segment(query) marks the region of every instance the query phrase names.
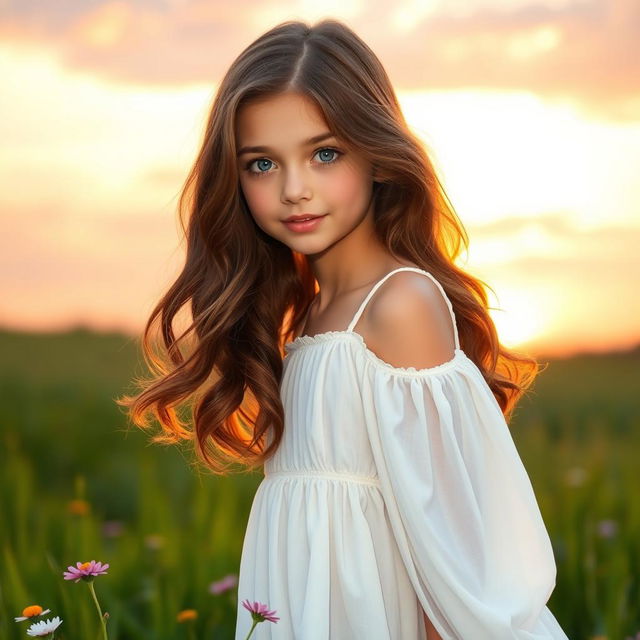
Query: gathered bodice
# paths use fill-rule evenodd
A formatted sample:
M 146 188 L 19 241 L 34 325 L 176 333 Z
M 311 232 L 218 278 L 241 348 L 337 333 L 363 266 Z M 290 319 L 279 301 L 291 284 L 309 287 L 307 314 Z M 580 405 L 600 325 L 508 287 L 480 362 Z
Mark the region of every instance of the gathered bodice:
M 339 474 L 343 480 L 348 476 L 355 482 L 376 483 L 377 474 L 365 424 L 365 415 L 359 391 L 359 382 L 364 374 L 359 365 L 370 365 L 400 376 L 422 376 L 438 373 L 461 364 L 467 358 L 460 348 L 453 309 L 439 282 L 427 272 L 415 267 L 400 267 L 388 273 L 373 286 L 361 303 L 345 330 L 327 331 L 312 336 L 302 335 L 287 343 L 280 389 L 285 418 L 284 435 L 276 454 L 265 463 L 265 475 L 286 472 Z M 377 290 L 390 276 L 399 271 L 415 271 L 429 276 L 442 291 L 451 315 L 454 329 L 455 351 L 452 360 L 432 368 L 396 367 L 384 361 L 368 348 L 363 337 L 354 328 L 368 303 Z

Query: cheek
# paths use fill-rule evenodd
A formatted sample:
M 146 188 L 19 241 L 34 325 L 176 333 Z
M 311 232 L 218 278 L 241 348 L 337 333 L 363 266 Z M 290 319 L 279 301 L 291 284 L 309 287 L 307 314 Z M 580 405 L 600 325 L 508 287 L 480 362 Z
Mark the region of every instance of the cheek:
M 343 171 L 337 173 L 326 187 L 327 194 L 331 201 L 338 205 L 343 204 L 349 204 L 353 205 L 361 203 L 367 199 L 367 194 L 371 187 L 370 182 L 362 172 L 351 168 L 347 168 Z
M 245 179 L 240 181 L 240 186 L 248 206 L 254 218 L 259 222 L 266 218 L 273 206 L 273 196 L 268 188 L 260 184 L 258 180 Z

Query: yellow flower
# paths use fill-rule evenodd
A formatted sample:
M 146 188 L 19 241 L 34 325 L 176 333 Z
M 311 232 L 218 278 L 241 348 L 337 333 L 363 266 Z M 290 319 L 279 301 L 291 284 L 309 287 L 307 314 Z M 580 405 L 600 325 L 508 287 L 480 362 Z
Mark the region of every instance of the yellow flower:
M 197 611 L 193 609 L 186 609 L 181 611 L 177 615 L 177 621 L 180 623 L 189 621 L 197 619 Z

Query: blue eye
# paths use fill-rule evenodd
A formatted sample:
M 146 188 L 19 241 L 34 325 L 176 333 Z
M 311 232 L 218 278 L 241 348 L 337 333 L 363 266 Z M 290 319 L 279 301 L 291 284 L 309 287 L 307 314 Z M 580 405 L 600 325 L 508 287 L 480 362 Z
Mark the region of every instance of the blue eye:
M 258 158 L 252 160 L 245 165 L 245 170 L 249 173 L 255 176 L 265 176 L 269 174 L 275 165 L 272 161 L 267 158 Z M 318 149 L 313 155 L 314 159 L 317 155 L 321 165 L 326 165 L 335 163 L 344 152 L 328 147 L 323 147 L 322 149 Z M 255 166 L 257 170 L 252 169 Z
M 259 158 L 249 163 L 249 169 L 253 164 L 257 164 L 259 171 L 252 171 L 252 173 L 266 173 L 269 169 L 272 164 L 271 160 L 267 160 L 267 158 Z M 267 164 L 267 166 L 264 165 L 265 161 Z
M 338 158 L 339 151 L 335 149 L 331 149 L 328 147 L 325 149 L 321 149 L 315 154 L 320 157 L 322 164 L 328 164 L 331 162 L 335 162 Z M 330 154 L 328 158 L 326 154 Z

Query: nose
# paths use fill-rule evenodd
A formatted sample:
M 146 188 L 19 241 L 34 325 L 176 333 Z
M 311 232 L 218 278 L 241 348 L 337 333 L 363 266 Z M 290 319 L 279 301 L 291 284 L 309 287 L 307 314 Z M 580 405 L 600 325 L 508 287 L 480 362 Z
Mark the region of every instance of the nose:
M 304 199 L 311 199 L 312 191 L 308 176 L 302 168 L 287 169 L 284 173 L 284 179 L 282 187 L 282 196 L 283 202 L 294 203 Z

